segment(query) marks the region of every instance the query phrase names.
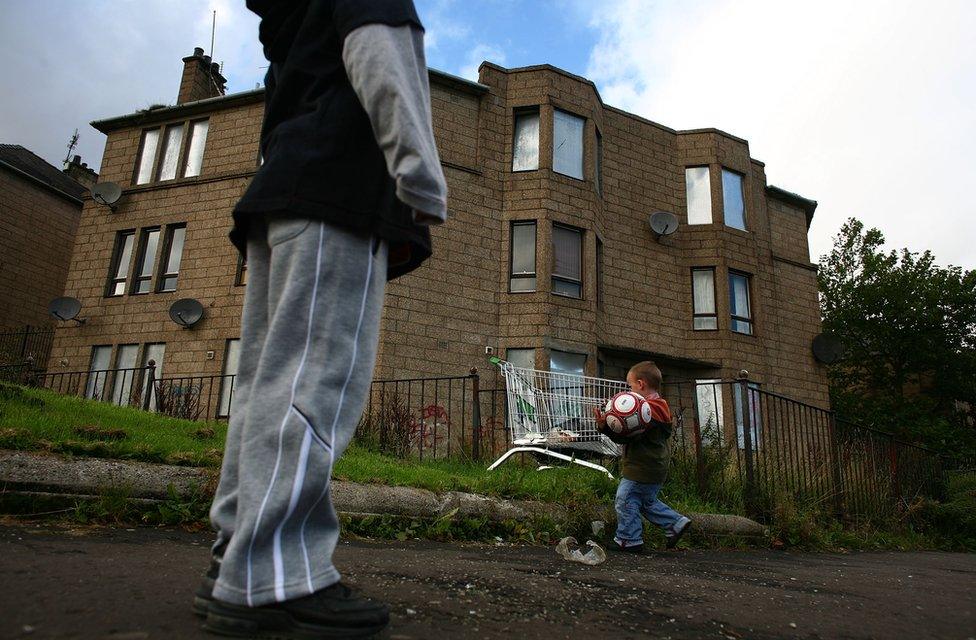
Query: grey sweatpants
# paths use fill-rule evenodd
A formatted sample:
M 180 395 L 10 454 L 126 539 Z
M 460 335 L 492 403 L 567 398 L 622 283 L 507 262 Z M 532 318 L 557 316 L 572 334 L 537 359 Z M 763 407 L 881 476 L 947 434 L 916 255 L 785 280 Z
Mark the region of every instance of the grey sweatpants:
M 248 238 L 248 281 L 242 320 L 240 359 L 220 482 L 210 515 L 219 536 L 214 549 L 225 549 L 213 597 L 231 603 L 254 606 L 301 597 L 337 582 L 340 577 L 331 560 L 340 529 L 329 491 L 332 467 L 350 441 L 362 411 L 373 373 L 387 269 L 387 244 L 306 218 L 276 218 L 251 223 Z

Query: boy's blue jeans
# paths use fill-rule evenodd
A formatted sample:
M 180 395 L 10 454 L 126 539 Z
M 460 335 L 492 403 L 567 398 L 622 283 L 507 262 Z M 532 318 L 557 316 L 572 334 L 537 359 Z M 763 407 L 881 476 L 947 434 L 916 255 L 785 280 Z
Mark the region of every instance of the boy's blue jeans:
M 618 521 L 615 540 L 624 547 L 642 544 L 643 525 L 640 517 L 642 513 L 653 524 L 662 527 L 667 535 L 674 535 L 675 525 L 685 518 L 657 498 L 662 485 L 640 483 L 622 478 L 616 493 L 615 505 Z

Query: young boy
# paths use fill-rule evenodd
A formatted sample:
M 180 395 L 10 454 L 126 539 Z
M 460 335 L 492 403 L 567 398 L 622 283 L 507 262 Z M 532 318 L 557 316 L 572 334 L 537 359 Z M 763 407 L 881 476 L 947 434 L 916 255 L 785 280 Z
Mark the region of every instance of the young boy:
M 361 596 L 342 583 L 332 560 L 340 525 L 331 501 L 330 478 L 333 466 L 350 441 L 366 400 L 375 362 L 385 283 L 418 267 L 431 253 L 429 225 L 445 222 L 447 191 L 433 135 L 422 27 L 411 0 L 248 0 L 247 6 L 261 17 L 259 33 L 270 66 L 266 79 L 265 111 L 260 143 L 264 161 L 233 213 L 232 241 L 247 256 L 249 277 L 242 317 L 241 354 L 221 478 L 210 516 L 217 533 L 211 569 L 195 596 L 194 611 L 207 617 L 207 629 L 224 635 L 286 638 L 359 637 L 378 633 L 390 619 L 387 605 Z
M 653 361 L 642 361 L 629 370 L 626 380 L 632 391 L 641 395 L 650 403 L 652 410 L 652 424 L 641 434 L 628 439 L 616 436 L 607 428 L 605 415 L 598 407 L 595 411 L 598 429 L 616 443 L 623 445 L 622 476 L 616 495 L 615 506 L 618 522 L 614 543 L 617 550 L 636 553 L 643 552 L 642 525 L 640 517 L 642 513 L 649 521 L 665 530 L 668 548 L 674 548 L 691 525 L 691 520 L 675 511 L 656 498 L 667 476 L 670 456 L 668 440 L 671 434 L 671 415 L 668 403 L 659 395 L 663 376 Z

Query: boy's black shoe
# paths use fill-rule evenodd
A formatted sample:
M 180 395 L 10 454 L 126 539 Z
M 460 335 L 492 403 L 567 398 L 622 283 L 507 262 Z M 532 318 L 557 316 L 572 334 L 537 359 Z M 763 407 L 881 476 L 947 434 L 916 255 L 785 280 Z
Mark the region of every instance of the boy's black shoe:
M 351 638 L 368 637 L 381 631 L 389 623 L 389 609 L 387 605 L 354 594 L 350 588 L 340 582 L 302 598 L 256 607 L 249 607 L 211 600 L 204 629 L 222 635 L 244 637 L 303 638 Z
M 608 544 L 608 548 L 612 551 L 624 553 L 639 554 L 643 554 L 644 550 L 644 546 L 643 543 L 634 545 L 623 545 L 612 539 Z
M 677 530 L 674 534 L 666 537 L 666 545 L 667 549 L 672 549 L 677 546 L 683 536 L 690 530 L 692 523 L 691 519 L 685 518 L 686 521 Z
M 219 573 L 220 563 L 220 559 L 212 556 L 210 565 L 201 583 L 195 591 L 192 607 L 193 613 L 200 617 L 206 617 L 209 605 L 213 598 L 213 590 Z

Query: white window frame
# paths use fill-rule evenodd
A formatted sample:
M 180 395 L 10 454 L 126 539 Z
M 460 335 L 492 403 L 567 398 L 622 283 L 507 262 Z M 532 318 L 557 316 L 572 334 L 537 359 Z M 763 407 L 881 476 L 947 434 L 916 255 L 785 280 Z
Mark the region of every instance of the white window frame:
M 586 119 L 575 114 L 555 108 L 553 114 L 553 172 L 579 180 L 584 180 L 585 137 Z M 578 153 L 574 153 L 572 147 L 567 147 L 566 142 L 576 142 L 578 133 Z
M 722 172 L 723 204 L 723 219 L 726 226 L 738 229 L 743 231 L 747 231 L 746 219 L 747 211 L 745 193 L 745 176 L 734 171 L 729 170 L 723 167 Z M 736 214 L 740 217 L 730 221 L 730 205 L 736 204 L 732 197 L 737 193 L 738 197 L 738 203 L 742 209 Z M 733 182 L 738 184 L 729 184 Z
M 710 168 L 706 166 L 685 167 L 686 196 L 687 204 L 687 221 L 688 225 L 710 224 L 713 222 L 710 179 Z
M 696 399 L 696 412 L 701 440 L 703 446 L 712 446 L 721 445 L 724 440 L 724 418 L 723 385 L 721 379 L 699 379 L 695 381 Z
M 538 107 L 530 109 L 519 109 L 514 112 L 512 171 L 517 172 L 537 170 L 539 168 L 540 114 Z

